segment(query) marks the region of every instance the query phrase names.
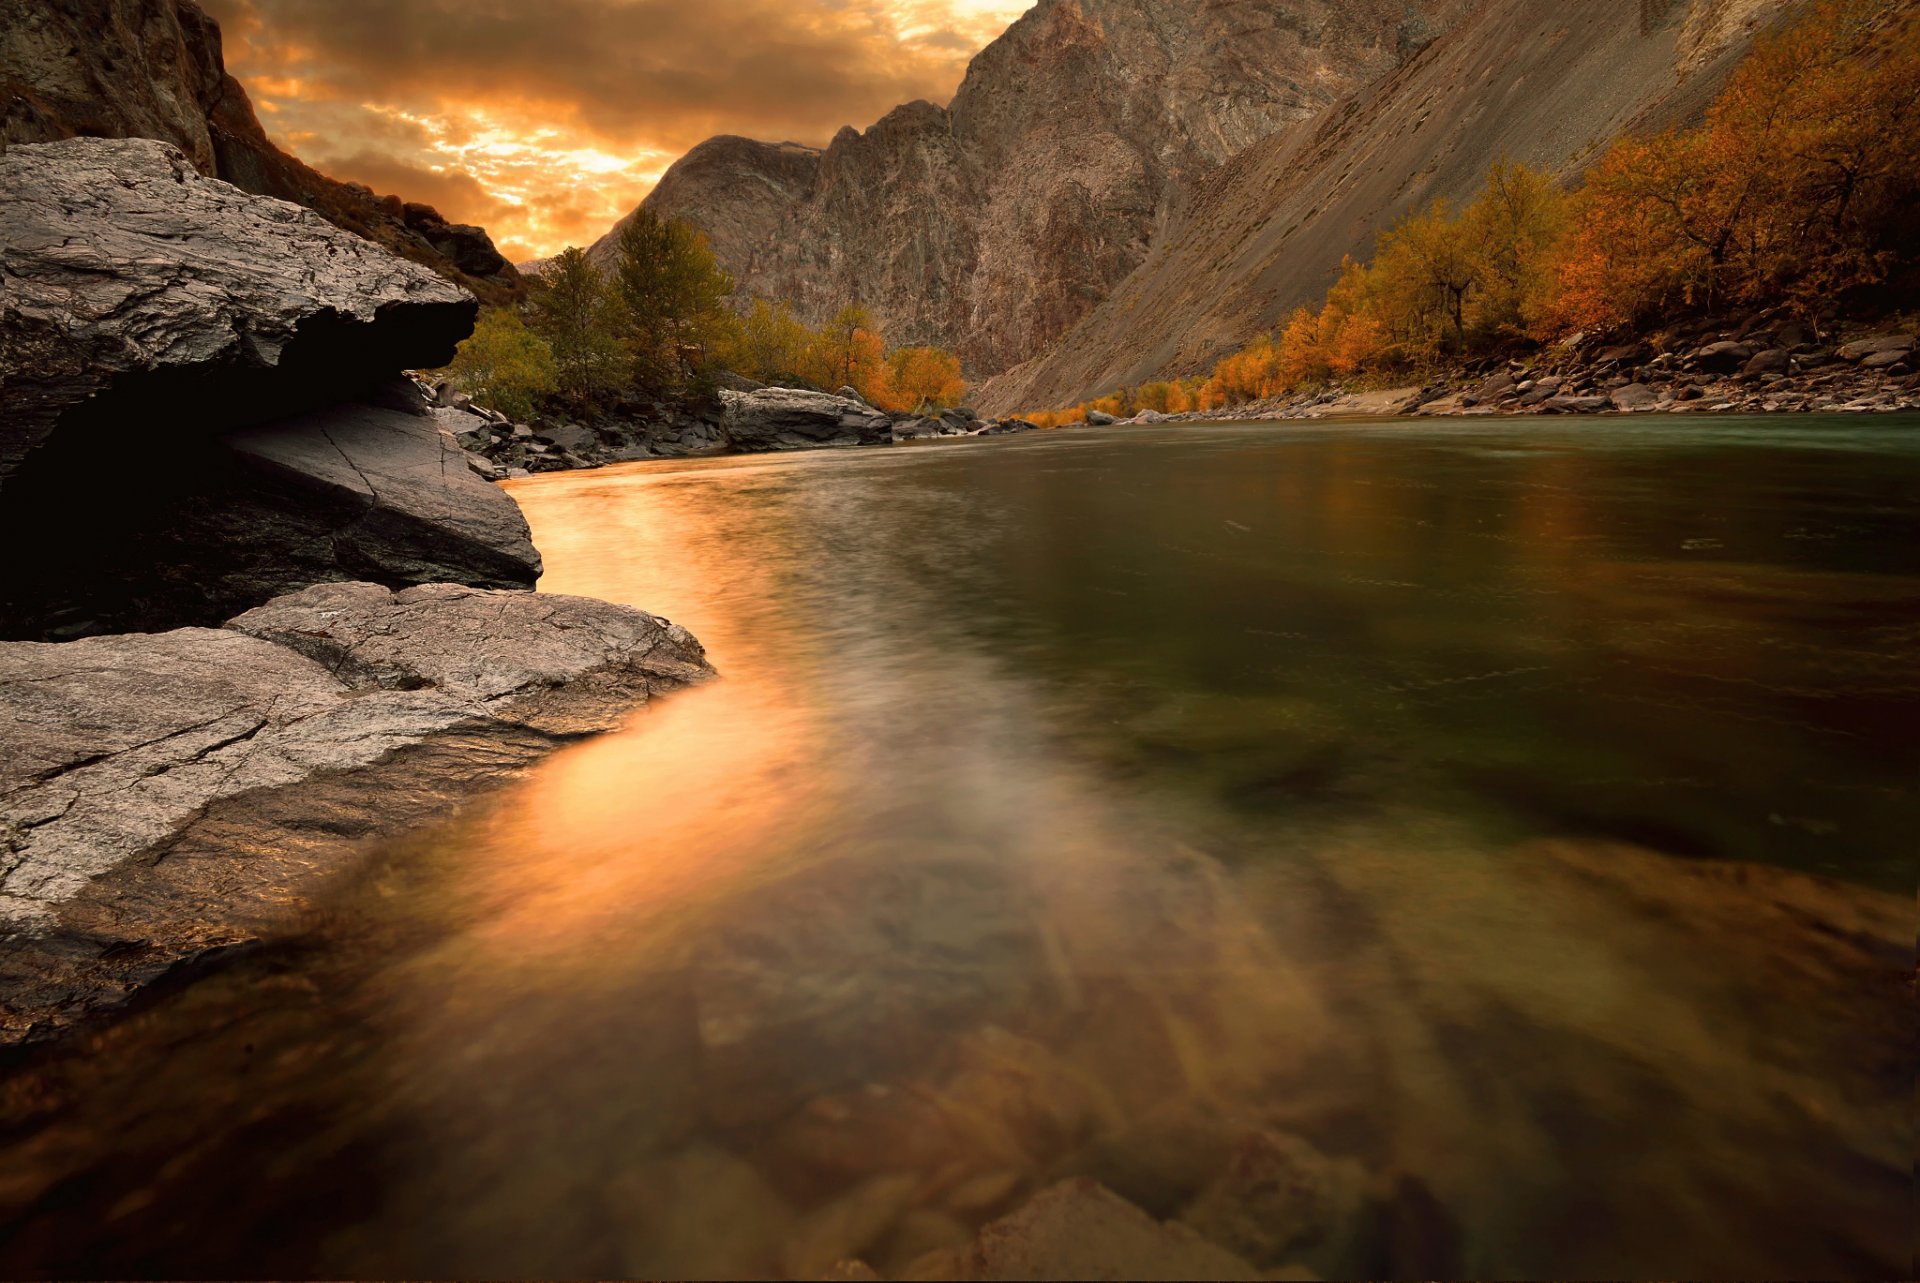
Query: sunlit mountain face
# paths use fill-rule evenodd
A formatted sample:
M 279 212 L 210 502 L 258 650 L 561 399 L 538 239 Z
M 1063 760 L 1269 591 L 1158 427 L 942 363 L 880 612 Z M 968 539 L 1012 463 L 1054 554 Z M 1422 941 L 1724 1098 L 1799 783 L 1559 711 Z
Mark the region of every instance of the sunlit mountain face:
M 241 79 L 274 139 L 327 174 L 434 204 L 450 218 L 485 225 L 508 257 L 519 261 L 591 241 L 640 200 L 675 157 L 719 132 L 822 145 L 843 124 L 863 126 L 902 101 L 949 99 L 970 57 L 1028 7 L 1024 0 L 567 0 L 531 5 L 502 0 L 207 0 L 206 7 L 223 24 L 228 69 Z

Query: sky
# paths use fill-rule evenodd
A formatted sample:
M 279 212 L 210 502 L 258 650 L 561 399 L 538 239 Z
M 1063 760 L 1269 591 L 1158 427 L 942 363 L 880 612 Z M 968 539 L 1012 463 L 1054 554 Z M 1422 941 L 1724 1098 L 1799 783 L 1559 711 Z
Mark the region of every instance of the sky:
M 522 261 L 593 241 L 640 200 L 674 159 L 702 140 L 720 132 L 821 146 L 844 124 L 864 128 L 895 105 L 919 98 L 945 104 L 956 90 L 969 58 L 1027 8 L 1031 0 L 202 0 L 223 28 L 227 68 L 241 80 L 273 140 L 324 173 L 434 205 L 451 220 L 483 224 L 509 260 Z

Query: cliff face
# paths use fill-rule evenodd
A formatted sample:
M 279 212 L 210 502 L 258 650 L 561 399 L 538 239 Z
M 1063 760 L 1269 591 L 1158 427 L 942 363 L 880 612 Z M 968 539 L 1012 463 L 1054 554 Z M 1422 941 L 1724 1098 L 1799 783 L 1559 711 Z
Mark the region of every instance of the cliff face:
M 1760 28 L 1783 9 L 1787 0 L 1517 0 L 1488 0 L 1383 82 L 1318 117 L 1255 142 L 1203 184 L 1145 261 L 1043 355 L 992 380 L 977 395 L 978 404 L 999 413 L 1064 405 L 1151 378 L 1196 374 L 1303 304 L 1317 302 L 1337 275 L 1342 256 L 1368 257 L 1380 229 L 1439 198 L 1461 203 L 1476 196 L 1489 165 L 1502 158 L 1526 161 L 1571 178 L 1622 130 L 1655 127 L 1696 116 L 1717 92 Z
M 908 103 L 863 132 L 845 129 L 822 151 L 722 137 L 701 145 L 670 170 L 647 202 L 657 213 L 689 219 L 706 231 L 744 292 L 789 299 L 816 322 L 852 299 L 870 306 L 892 340 L 954 347 L 975 371 L 998 371 L 1025 360 L 1073 324 L 1143 260 L 1192 182 L 1261 138 L 1314 114 L 1391 71 L 1459 17 L 1472 0 L 1266 0 L 1234 5 L 1196 5 L 1165 0 L 1042 0 L 975 59 L 950 107 Z M 592 251 L 605 258 L 610 238 Z
M 327 178 L 276 147 L 269 141 L 241 85 L 224 70 L 219 29 L 191 0 L 0 0 L 0 141 L 9 144 L 53 141 L 77 136 L 154 138 L 177 145 L 201 173 L 233 183 L 247 192 L 288 200 L 491 298 L 514 290 L 518 277 L 481 228 L 448 222 L 430 207 Z

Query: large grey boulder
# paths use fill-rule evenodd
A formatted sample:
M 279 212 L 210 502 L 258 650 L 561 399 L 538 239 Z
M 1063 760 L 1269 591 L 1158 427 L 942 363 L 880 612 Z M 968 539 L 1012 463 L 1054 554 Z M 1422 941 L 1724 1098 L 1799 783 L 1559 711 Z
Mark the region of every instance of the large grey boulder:
M 858 400 L 809 390 L 771 387 L 751 392 L 721 391 L 725 436 L 734 449 L 748 453 L 812 448 L 886 444 L 892 440 L 893 426 L 890 417 Z
M 331 583 L 273 601 L 220 628 L 95 637 L 68 643 L 0 642 L 0 1044 L 67 1019 L 133 988 L 185 957 L 247 937 L 362 835 L 398 831 L 513 771 L 567 737 L 615 727 L 638 703 L 711 675 L 698 642 L 684 629 L 636 609 L 583 598 L 433 584 L 393 592 L 371 583 Z
M 205 432 L 335 400 L 405 367 L 443 366 L 472 327 L 477 304 L 446 280 L 289 202 L 257 197 L 201 175 L 174 145 L 148 139 L 78 139 L 9 147 L 0 157 L 0 383 L 9 411 L 0 425 L 0 493 L 25 458 L 58 430 L 110 436 L 120 414 L 139 414 L 144 431 Z
M 0 540 L 43 553 L 0 564 L 0 636 L 57 640 L 107 631 L 215 624 L 236 611 L 317 581 L 371 579 L 392 586 L 443 580 L 498 587 L 533 585 L 541 567 L 512 500 L 483 481 L 443 437 L 418 394 L 395 379 L 402 367 L 443 365 L 472 326 L 475 301 L 440 277 L 287 202 L 257 197 L 199 174 L 175 147 L 148 139 L 79 139 L 10 148 L 0 159 L 0 428 Z

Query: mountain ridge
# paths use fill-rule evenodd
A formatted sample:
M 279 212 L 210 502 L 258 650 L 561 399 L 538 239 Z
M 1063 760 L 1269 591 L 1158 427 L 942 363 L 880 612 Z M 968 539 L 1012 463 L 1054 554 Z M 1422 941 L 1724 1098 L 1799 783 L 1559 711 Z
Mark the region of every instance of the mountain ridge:
M 1195 372 L 1325 290 L 1345 254 L 1365 255 L 1379 230 L 1431 198 L 1468 199 L 1494 159 L 1523 159 L 1568 177 L 1624 128 L 1683 119 L 1703 108 L 1753 36 L 1791 0 L 1267 0 L 1201 7 L 1111 0 L 1042 0 L 974 58 L 951 104 L 904 103 L 863 131 L 844 127 L 824 149 L 722 136 L 700 144 L 668 170 L 644 207 L 699 225 L 746 295 L 788 300 L 812 324 L 848 302 L 866 303 L 890 341 L 951 347 L 981 383 L 977 403 L 996 414 L 1070 403 L 1148 378 Z M 590 251 L 609 263 L 613 232 Z

